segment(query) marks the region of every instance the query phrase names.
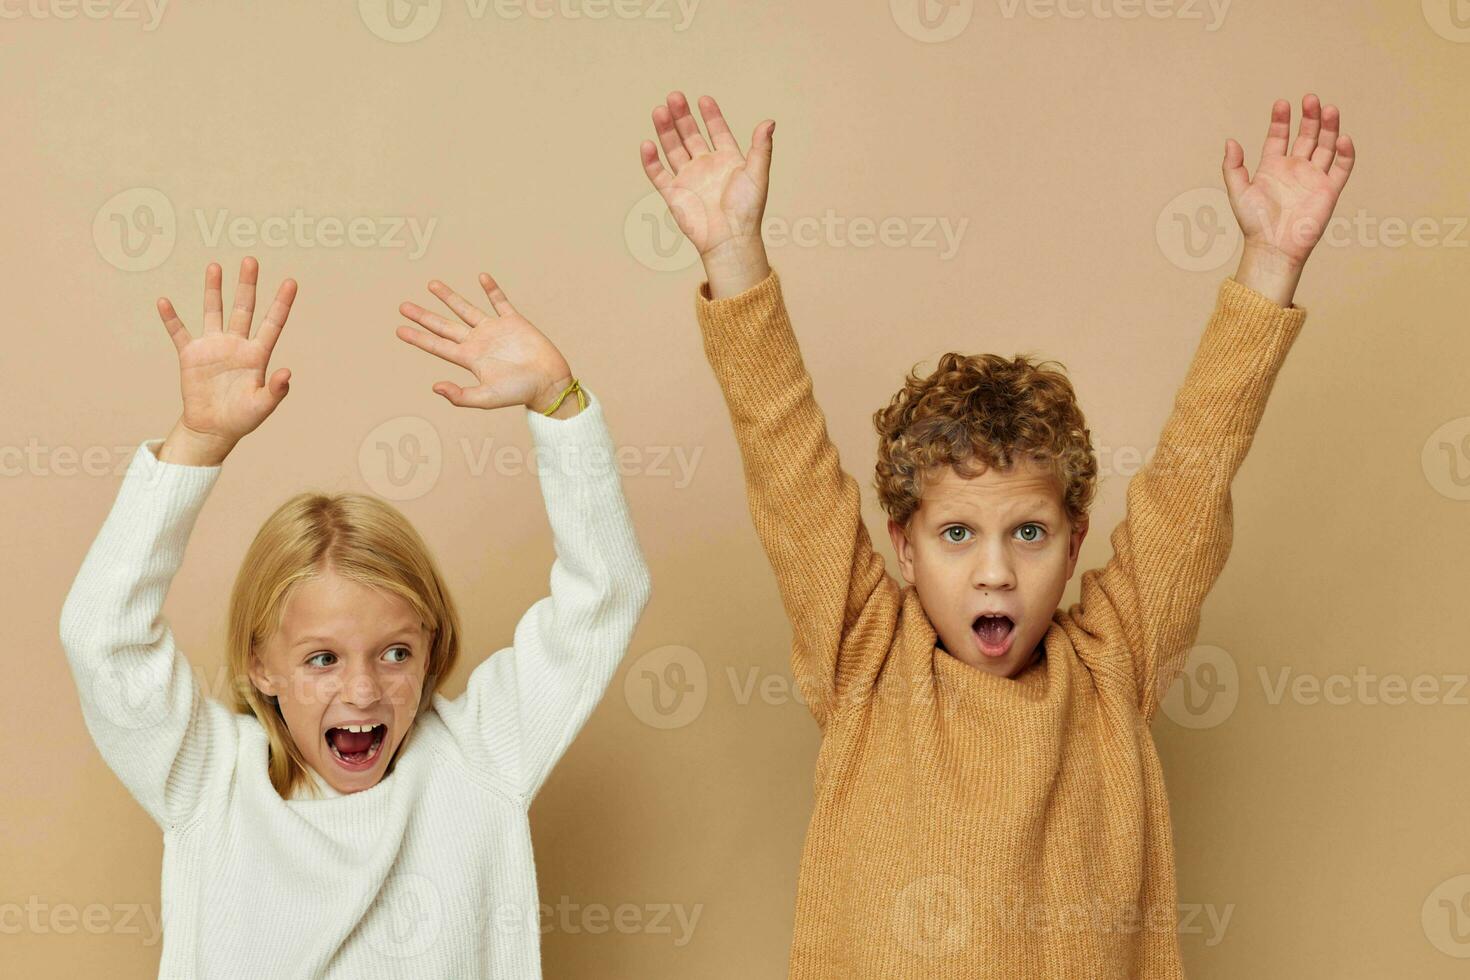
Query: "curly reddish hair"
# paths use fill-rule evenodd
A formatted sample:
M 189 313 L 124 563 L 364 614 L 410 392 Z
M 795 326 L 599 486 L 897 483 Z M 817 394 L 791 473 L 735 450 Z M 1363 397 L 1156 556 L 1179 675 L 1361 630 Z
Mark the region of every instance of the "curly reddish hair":
M 875 483 L 880 502 L 890 517 L 905 527 L 920 505 L 926 475 L 942 465 L 952 467 L 958 476 L 970 478 L 989 466 L 1007 470 L 1020 458 L 1030 457 L 1051 469 L 1062 489 L 1063 508 L 1074 526 L 1085 520 L 1096 490 L 1097 463 L 1084 417 L 1069 379 L 1062 371 L 1046 368 L 1049 363 L 1065 369 L 1059 361 L 1037 361 L 1022 353 L 1010 359 L 995 354 L 965 355 L 952 352 L 943 354 L 933 372 L 921 378 L 914 369 L 886 407 L 874 413 L 873 420 L 880 438 Z

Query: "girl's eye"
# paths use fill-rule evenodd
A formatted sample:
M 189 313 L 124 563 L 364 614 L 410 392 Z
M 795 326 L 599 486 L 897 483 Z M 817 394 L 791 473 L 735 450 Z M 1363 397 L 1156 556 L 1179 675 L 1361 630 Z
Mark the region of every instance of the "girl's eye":
M 1027 523 L 1018 528 L 1018 532 L 1023 532 L 1029 528 L 1035 529 L 1035 533 L 1039 535 L 1044 533 L 1044 529 L 1039 524 L 1031 523 Z M 1036 536 L 1031 537 L 1026 537 L 1022 539 L 1032 544 L 1040 538 Z
M 968 538 L 954 536 L 953 532 L 959 532 L 964 535 L 970 534 L 969 528 L 958 525 L 947 527 L 942 533 L 948 542 L 955 543 L 961 543 Z
M 395 646 L 387 652 L 391 654 L 396 651 L 401 651 L 404 657 L 391 661 L 395 663 L 403 663 L 413 655 L 411 649 L 405 646 Z M 311 666 L 316 666 L 325 667 L 331 665 L 326 663 L 315 663 L 319 657 L 335 657 L 335 655 L 329 652 L 322 652 L 309 657 L 306 663 Z

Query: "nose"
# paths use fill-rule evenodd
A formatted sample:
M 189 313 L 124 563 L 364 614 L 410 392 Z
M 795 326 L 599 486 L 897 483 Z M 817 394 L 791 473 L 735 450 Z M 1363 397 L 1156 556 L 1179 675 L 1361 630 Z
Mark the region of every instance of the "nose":
M 976 589 L 992 589 L 1001 590 L 1014 588 L 1015 584 L 1014 568 L 1005 544 L 1001 542 L 992 541 L 974 550 L 974 563 L 971 574 L 972 587 Z
M 344 680 L 341 694 L 344 701 L 355 706 L 369 706 L 381 699 L 381 686 L 373 666 L 367 664 L 349 668 Z

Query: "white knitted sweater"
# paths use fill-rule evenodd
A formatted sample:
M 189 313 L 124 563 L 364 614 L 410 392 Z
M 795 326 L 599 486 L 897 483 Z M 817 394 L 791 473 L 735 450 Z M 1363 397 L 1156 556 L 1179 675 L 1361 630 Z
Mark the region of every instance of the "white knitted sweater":
M 452 701 L 437 693 L 405 739 L 391 774 L 370 789 L 318 799 L 281 799 L 267 776 L 267 740 L 254 715 L 234 713 L 203 692 L 160 611 L 199 512 L 221 469 L 160 462 L 155 438 L 138 447 L 112 507 L 63 605 L 59 632 L 78 687 L 84 721 L 107 764 L 165 833 L 161 888 L 164 934 L 160 978 L 308 978 L 540 978 L 540 917 L 528 815 L 530 801 L 604 693 L 622 657 L 650 592 L 649 577 L 631 525 L 600 403 L 589 391 L 589 405 L 567 420 L 527 412 L 555 551 L 548 592 L 518 620 L 512 643 L 474 668 L 464 694 Z

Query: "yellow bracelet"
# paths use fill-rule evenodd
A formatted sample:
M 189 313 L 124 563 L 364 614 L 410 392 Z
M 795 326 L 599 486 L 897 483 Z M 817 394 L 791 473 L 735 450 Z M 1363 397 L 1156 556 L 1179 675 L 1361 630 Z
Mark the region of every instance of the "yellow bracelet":
M 562 392 L 551 406 L 540 414 L 551 416 L 559 407 L 568 394 L 575 391 L 578 399 L 579 409 L 586 409 L 587 401 L 578 379 L 574 378 L 570 385 Z

